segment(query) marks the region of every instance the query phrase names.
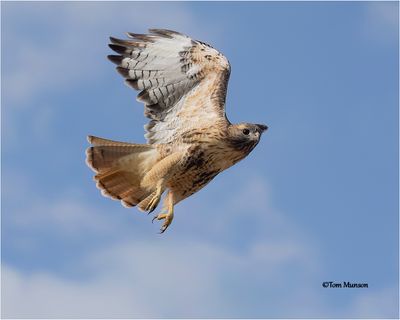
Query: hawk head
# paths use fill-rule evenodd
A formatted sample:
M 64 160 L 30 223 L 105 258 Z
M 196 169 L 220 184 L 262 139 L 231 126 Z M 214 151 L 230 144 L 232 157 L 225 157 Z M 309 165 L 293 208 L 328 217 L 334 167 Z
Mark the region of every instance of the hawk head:
M 267 125 L 259 124 L 241 123 L 239 124 L 231 125 L 228 130 L 228 139 L 230 144 L 235 150 L 242 151 L 247 155 L 258 143 L 261 137 L 262 133 L 268 129 Z

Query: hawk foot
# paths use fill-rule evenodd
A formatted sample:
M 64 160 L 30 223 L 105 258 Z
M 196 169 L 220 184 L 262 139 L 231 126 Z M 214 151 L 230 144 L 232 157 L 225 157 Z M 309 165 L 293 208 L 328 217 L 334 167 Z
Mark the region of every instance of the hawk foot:
M 155 191 L 154 191 L 138 205 L 140 209 L 148 212 L 148 214 L 149 214 L 155 210 L 160 201 L 163 191 L 162 185 L 163 184 L 159 183 Z
M 152 222 L 157 219 L 158 220 L 164 220 L 164 222 L 160 230 L 160 233 L 163 233 L 168 228 L 171 223 L 173 219 L 174 213 L 173 215 L 173 210 L 170 211 L 166 213 L 160 213 L 153 218 L 152 221 Z
M 156 193 L 151 199 L 145 208 L 145 211 L 148 211 L 149 214 L 154 211 L 157 206 L 159 203 L 161 196 L 160 194 Z

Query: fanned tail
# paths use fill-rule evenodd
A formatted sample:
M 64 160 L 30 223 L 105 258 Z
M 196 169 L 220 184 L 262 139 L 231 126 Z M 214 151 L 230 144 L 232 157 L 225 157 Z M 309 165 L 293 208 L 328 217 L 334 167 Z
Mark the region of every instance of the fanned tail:
M 120 201 L 126 207 L 133 207 L 149 196 L 153 191 L 145 189 L 140 187 L 140 183 L 145 174 L 152 168 L 156 162 L 158 157 L 158 150 L 153 146 L 145 144 L 135 144 L 115 141 L 89 136 L 88 141 L 93 145 L 86 150 L 86 163 L 97 174 L 93 177 L 97 183 L 96 185 L 101 191 L 103 195 Z

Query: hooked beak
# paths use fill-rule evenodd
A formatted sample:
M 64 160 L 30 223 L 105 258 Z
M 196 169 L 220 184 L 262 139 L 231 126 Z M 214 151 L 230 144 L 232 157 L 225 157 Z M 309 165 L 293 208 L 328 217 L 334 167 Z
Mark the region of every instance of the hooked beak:
M 256 126 L 257 126 L 260 133 L 262 133 L 268 129 L 268 126 L 261 124 L 256 124 Z

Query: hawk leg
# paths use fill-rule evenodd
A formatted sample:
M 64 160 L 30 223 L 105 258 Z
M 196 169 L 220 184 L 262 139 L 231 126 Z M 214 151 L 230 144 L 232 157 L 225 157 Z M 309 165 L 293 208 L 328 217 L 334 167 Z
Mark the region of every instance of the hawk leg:
M 164 222 L 160 230 L 160 233 L 163 233 L 168 228 L 172 221 L 174 216 L 174 211 L 173 192 L 169 191 L 165 200 L 164 207 L 163 211 L 164 210 L 168 210 L 167 211 L 166 213 L 160 213 L 153 218 L 152 222 L 157 219 L 158 220 L 164 220 Z
M 175 153 L 168 156 L 156 163 L 150 171 L 146 173 L 141 182 L 141 188 L 149 190 L 150 194 L 143 200 L 138 204 L 138 208 L 143 211 L 147 211 L 150 213 L 156 208 L 165 189 L 165 184 L 170 176 L 174 173 L 177 166 L 182 157 L 181 153 Z

